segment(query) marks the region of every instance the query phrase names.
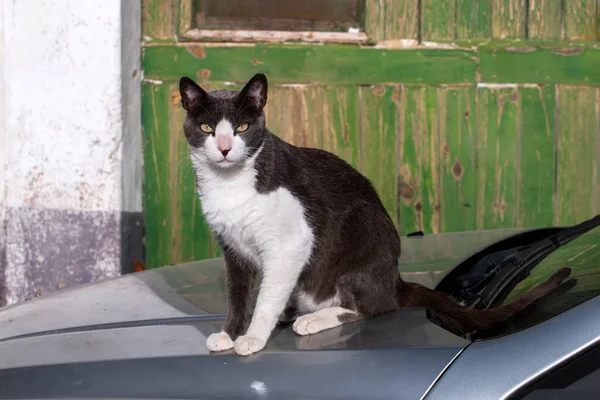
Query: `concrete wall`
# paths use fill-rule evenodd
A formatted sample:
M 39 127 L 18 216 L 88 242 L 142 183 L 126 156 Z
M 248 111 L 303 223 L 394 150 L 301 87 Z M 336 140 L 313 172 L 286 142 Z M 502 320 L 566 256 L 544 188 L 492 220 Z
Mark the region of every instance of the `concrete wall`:
M 10 304 L 41 293 L 46 293 L 76 284 L 101 280 L 133 269 L 132 259 L 142 257 L 141 190 L 142 176 L 140 110 L 140 0 L 73 1 L 65 0 L 0 0 L 1 13 L 0 69 L 0 303 Z

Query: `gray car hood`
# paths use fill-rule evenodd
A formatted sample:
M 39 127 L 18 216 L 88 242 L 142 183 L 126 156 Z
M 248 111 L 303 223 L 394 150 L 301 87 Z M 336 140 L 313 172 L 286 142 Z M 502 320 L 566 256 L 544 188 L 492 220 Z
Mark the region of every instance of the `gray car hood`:
M 252 398 L 318 399 L 419 398 L 466 345 L 467 341 L 442 329 L 428 320 L 423 309 L 406 309 L 366 321 L 346 325 L 306 337 L 297 336 L 289 325 L 277 327 L 263 352 L 247 357 L 240 357 L 230 352 L 211 354 L 206 350 L 205 341 L 210 334 L 219 331 L 226 316 L 225 275 L 223 259 L 215 259 L 162 268 L 61 291 L 0 310 L 0 397 L 55 397 Z M 417 257 L 419 247 L 429 247 L 423 239 L 403 240 L 406 255 L 408 260 L 406 278 L 411 280 L 411 265 L 418 281 L 417 264 L 433 267 L 428 270 L 442 276 L 448 268 L 483 245 L 516 231 L 497 231 L 484 241 L 478 233 L 479 242 L 468 240 L 469 244 L 441 254 Z

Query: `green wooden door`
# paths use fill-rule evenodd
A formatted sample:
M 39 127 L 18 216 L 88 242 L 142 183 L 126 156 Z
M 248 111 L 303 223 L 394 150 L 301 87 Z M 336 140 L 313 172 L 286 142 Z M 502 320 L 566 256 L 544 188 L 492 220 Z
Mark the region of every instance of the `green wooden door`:
M 289 23 L 291 31 L 226 30 L 227 20 L 219 19 L 219 9 L 210 9 L 210 0 L 143 0 L 143 61 L 144 186 L 147 268 L 219 256 L 220 251 L 203 220 L 181 125 L 184 114 L 180 106 L 177 84 L 181 75 L 191 76 L 207 88 L 238 88 L 256 72 L 265 72 L 271 85 L 266 110 L 269 129 L 295 145 L 323 148 L 340 155 L 372 180 L 401 235 L 413 231 L 442 232 L 511 227 L 532 227 L 574 223 L 600 212 L 599 136 L 600 114 L 600 44 L 598 40 L 599 0 L 573 0 L 538 2 L 519 0 L 433 0 L 347 1 L 353 8 L 325 11 L 355 18 L 360 33 L 341 32 L 335 24 L 328 33 L 326 21 L 319 22 L 319 32 L 301 31 L 307 21 Z M 259 23 L 248 16 L 240 27 Z M 241 0 L 218 0 L 235 6 Z M 334 7 L 331 1 L 321 3 L 323 7 Z

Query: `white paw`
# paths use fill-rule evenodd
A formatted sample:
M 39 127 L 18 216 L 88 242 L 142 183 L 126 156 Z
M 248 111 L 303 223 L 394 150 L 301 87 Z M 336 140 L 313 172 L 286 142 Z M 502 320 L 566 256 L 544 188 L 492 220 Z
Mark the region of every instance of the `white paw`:
M 259 351 L 263 349 L 266 345 L 266 341 L 260 339 L 255 337 L 249 336 L 241 336 L 236 339 L 234 346 L 234 350 L 237 354 L 242 356 L 246 356 Z
M 293 325 L 293 330 L 300 335 L 304 335 L 315 334 L 327 328 L 323 325 L 326 321 L 322 318 L 313 314 L 308 314 L 297 318 Z
M 207 348 L 211 351 L 221 351 L 228 350 L 234 347 L 234 344 L 230 337 L 227 333 L 223 332 L 218 332 L 220 333 L 215 333 L 210 335 L 207 339 Z

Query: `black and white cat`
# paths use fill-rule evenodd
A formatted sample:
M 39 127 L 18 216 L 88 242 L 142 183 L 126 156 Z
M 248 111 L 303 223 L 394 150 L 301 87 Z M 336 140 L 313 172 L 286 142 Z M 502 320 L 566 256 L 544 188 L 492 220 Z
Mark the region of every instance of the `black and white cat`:
M 229 314 L 221 332 L 208 336 L 207 346 L 210 351 L 221 351 L 233 348 L 238 355 L 248 355 L 262 350 L 278 321 L 294 321 L 293 328 L 298 335 L 313 334 L 343 324 L 393 311 L 402 307 L 422 306 L 432 310 L 449 330 L 465 332 L 488 327 L 518 312 L 559 285 L 570 273 L 570 269 L 564 268 L 514 302 L 502 307 L 479 311 L 463 308 L 443 293 L 401 280 L 398 269 L 400 240 L 394 225 L 369 180 L 337 156 L 322 150 L 296 147 L 283 141 L 266 129 L 263 109 L 267 101 L 268 83 L 265 75 L 256 73 L 241 91 L 219 90 L 208 93 L 186 76 L 180 79 L 181 103 L 186 112 L 184 132 L 189 144 L 203 214 L 222 247 L 226 261 Z M 256 273 L 263 275 L 253 315 L 248 315 Z

